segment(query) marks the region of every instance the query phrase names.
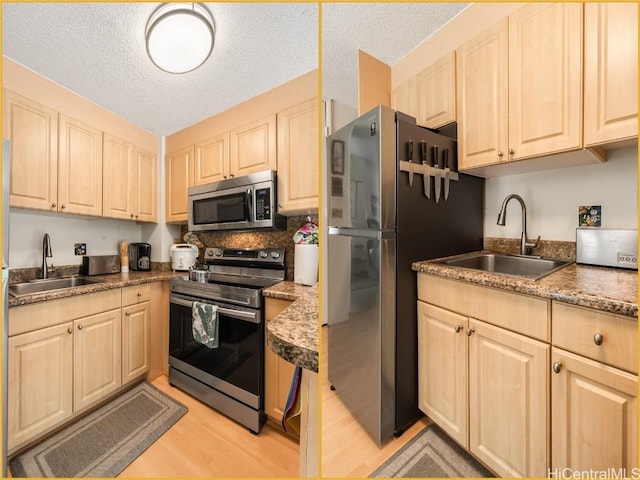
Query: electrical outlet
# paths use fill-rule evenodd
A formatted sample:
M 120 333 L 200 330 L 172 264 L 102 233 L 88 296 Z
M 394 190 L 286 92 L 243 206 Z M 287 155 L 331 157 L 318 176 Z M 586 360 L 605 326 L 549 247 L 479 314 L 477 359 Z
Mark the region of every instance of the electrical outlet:
M 86 244 L 84 243 L 75 243 L 74 250 L 75 248 L 75 255 L 86 255 Z

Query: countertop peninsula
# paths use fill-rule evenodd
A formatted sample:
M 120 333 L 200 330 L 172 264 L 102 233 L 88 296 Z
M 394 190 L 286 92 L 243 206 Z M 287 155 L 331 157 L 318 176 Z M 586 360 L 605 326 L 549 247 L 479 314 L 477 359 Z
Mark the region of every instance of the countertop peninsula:
M 293 364 L 314 372 L 318 372 L 318 289 L 317 285 L 309 287 L 296 284 L 290 281 L 284 281 L 264 290 L 264 297 L 275 298 L 294 301 L 294 302 L 274 319 L 268 322 L 266 331 L 267 345 L 278 355 Z

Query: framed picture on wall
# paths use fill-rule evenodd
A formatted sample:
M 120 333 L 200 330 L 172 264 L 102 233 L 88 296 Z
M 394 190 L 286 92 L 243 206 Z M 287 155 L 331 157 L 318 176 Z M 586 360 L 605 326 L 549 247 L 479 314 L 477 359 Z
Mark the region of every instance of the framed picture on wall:
M 332 174 L 344 175 L 344 142 L 339 140 L 335 140 L 332 142 L 331 155 L 331 170 Z

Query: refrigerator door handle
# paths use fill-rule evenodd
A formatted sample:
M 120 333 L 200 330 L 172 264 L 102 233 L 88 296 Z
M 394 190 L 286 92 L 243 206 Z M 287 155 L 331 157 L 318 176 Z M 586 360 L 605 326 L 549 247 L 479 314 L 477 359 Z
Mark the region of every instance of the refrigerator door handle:
M 369 238 L 378 240 L 391 238 L 396 235 L 394 230 L 384 230 L 382 231 L 378 230 L 356 229 L 351 228 L 333 227 L 329 227 L 328 232 L 329 235 L 338 235 L 350 237 Z

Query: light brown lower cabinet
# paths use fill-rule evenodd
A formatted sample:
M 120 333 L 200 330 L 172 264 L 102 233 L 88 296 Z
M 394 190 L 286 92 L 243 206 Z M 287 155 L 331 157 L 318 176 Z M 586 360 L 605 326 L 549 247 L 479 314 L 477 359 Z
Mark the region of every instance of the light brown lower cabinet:
M 74 371 L 74 412 L 93 404 L 121 386 L 122 382 L 121 367 L 121 309 L 116 309 L 74 321 L 73 347 L 74 357 L 73 365 Z
M 7 445 L 9 450 L 26 442 L 71 417 L 73 409 L 73 322 L 66 323 L 11 337 L 8 340 L 8 431 Z
M 149 372 L 150 284 L 115 289 L 11 308 L 9 312 L 8 367 L 8 431 L 7 446 L 9 454 L 58 427 L 115 393 L 125 385 Z
M 288 362 L 273 352 L 267 344 L 265 338 L 265 411 L 270 420 L 271 420 L 280 427 L 286 404 L 295 367 L 292 363 Z M 293 302 L 287 300 L 271 298 L 267 298 L 265 302 L 265 317 L 267 323 L 272 320 Z
M 548 378 L 547 367 L 550 347 L 544 343 L 474 319 L 419 301 L 418 308 L 419 382 L 419 407 L 436 423 L 461 445 L 502 477 L 545 477 L 549 463 L 547 445 L 549 419 L 547 382 Z
M 575 472 L 602 472 L 606 475 L 635 475 L 638 462 L 638 428 L 637 321 L 632 318 L 591 309 L 507 292 L 423 274 L 418 274 L 418 319 L 419 407 L 450 436 L 501 477 L 542 477 L 567 478 Z
M 618 472 L 625 468 L 628 478 L 638 466 L 638 379 L 635 375 L 584 357 L 553 347 L 551 357 L 553 373 L 551 377 L 552 417 L 552 449 L 553 471 L 560 471 L 566 468 L 578 471 L 592 471 L 603 472 L 613 469 Z
M 548 390 L 549 373 L 548 369 L 550 345 L 477 320 L 469 319 L 469 449 L 479 459 L 502 477 L 546 477 L 549 464 L 548 438 L 550 415 L 548 404 L 549 397 Z

